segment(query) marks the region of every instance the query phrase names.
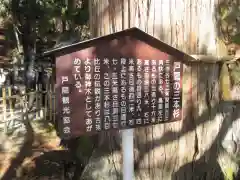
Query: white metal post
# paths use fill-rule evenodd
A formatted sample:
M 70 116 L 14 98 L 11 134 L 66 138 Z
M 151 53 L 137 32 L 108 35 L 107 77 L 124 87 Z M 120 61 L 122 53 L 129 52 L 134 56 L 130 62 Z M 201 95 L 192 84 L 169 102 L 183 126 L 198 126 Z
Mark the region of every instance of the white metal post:
M 122 142 L 123 160 L 123 180 L 134 180 L 134 144 L 133 140 L 134 136 L 134 129 L 127 129 L 122 131 Z

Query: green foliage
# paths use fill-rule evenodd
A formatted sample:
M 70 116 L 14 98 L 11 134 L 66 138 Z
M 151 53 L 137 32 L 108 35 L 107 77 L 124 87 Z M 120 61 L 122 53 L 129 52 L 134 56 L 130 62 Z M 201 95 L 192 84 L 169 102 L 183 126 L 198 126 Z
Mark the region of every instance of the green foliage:
M 230 89 L 231 91 L 231 85 L 230 76 L 227 65 L 228 64 L 224 63 L 221 68 L 220 77 L 219 81 L 220 81 L 221 97 L 224 100 L 230 100 L 231 98 L 231 94 Z
M 75 11 L 72 18 L 76 24 L 81 25 L 86 24 L 89 18 L 89 14 L 88 9 L 83 9 L 80 11 Z
M 238 61 L 237 61 L 233 64 L 231 64 L 230 68 L 229 66 L 230 71 L 230 75 L 232 80 L 232 84 L 235 85 L 239 85 L 240 83 L 240 72 L 239 74 L 240 70 L 240 62 Z
M 236 34 L 236 35 L 232 37 L 232 42 L 236 44 L 239 44 L 240 46 L 240 34 Z
M 225 172 L 224 179 L 225 180 L 234 180 L 234 173 L 233 169 L 229 168 L 227 168 Z
M 84 26 L 85 27 L 88 21 L 89 16 L 88 13 L 88 7 L 84 5 L 84 0 L 74 0 L 76 2 L 81 2 L 82 6 L 71 8 L 62 0 L 5 0 L 0 0 L 0 18 L 4 19 L 4 23 L 8 30 L 8 38 L 13 41 L 16 41 L 16 38 L 14 34 L 14 25 L 17 29 L 17 33 L 21 42 L 25 34 L 24 30 L 25 25 L 29 25 L 31 29 L 31 40 L 37 42 L 39 47 L 49 48 L 53 46 L 53 44 L 58 36 L 62 34 L 64 30 L 69 30 L 74 31 L 79 29 L 78 27 Z M 68 4 L 69 3 L 74 1 L 72 0 L 68 0 Z M 70 25 L 74 24 L 74 26 Z
M 216 17 L 218 32 L 220 37 L 224 40 L 226 44 L 237 43 L 235 44 L 240 44 L 240 7 L 239 3 L 235 0 L 226 0 L 222 1 L 216 11 Z
M 232 100 L 231 93 L 232 88 L 240 85 L 240 61 L 238 60 L 234 62 L 227 62 L 223 63 L 221 68 L 219 80 L 220 83 L 221 97 L 224 100 Z

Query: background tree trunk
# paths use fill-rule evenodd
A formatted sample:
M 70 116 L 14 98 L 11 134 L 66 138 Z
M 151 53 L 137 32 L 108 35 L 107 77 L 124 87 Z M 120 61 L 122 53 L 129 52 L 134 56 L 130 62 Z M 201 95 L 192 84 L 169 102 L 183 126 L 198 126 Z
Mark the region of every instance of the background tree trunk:
M 220 100 L 219 95 L 220 91 L 218 85 L 221 65 L 216 63 L 212 64 L 198 62 L 190 64 L 184 64 L 183 91 L 183 98 L 184 116 L 182 121 L 170 124 L 151 126 L 135 129 L 135 166 L 136 179 L 166 180 L 171 179 L 188 180 L 192 179 L 221 180 L 223 176 L 220 166 L 222 164 L 226 165 L 236 171 L 237 167 L 231 160 L 225 156 L 221 146 L 221 142 L 224 138 L 233 120 L 237 119 L 238 115 L 235 112 L 233 107 L 239 106 L 230 102 L 225 102 Z M 163 41 L 189 54 L 201 54 L 224 55 L 226 52 L 225 46 L 220 45 L 215 25 L 214 18 L 215 12 L 219 2 L 215 0 L 157 0 L 116 0 L 112 1 L 108 0 L 91 0 L 89 5 L 90 9 L 90 26 L 93 37 L 100 36 L 108 34 L 131 27 L 135 26 Z M 121 179 L 121 151 L 118 146 L 114 146 L 112 142 L 120 142 L 117 134 L 108 133 L 101 135 L 101 142 L 88 166 L 83 174 L 83 179 Z M 105 147 L 109 147 L 107 151 Z

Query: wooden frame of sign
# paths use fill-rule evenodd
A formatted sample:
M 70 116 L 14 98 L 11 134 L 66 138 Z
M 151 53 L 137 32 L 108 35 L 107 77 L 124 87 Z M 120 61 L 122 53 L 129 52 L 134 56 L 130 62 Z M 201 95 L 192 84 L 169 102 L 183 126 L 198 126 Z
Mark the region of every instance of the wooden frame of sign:
M 56 95 L 57 119 L 59 126 L 59 130 L 61 137 L 66 139 L 76 137 L 86 133 L 90 134 L 115 129 L 117 130 L 177 121 L 182 119 L 182 89 L 183 61 L 188 58 L 188 55 L 162 42 L 137 28 L 132 28 L 120 32 L 78 43 L 45 52 L 45 56 L 53 53 L 56 58 Z

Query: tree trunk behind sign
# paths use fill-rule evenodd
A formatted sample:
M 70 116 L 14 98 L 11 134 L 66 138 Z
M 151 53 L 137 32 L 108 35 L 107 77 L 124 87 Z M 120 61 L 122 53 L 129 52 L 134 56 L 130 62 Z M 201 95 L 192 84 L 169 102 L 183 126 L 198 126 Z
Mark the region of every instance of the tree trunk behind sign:
M 221 142 L 225 136 L 232 121 L 236 119 L 233 112 L 233 103 L 220 101 L 218 85 L 221 65 L 216 63 L 203 63 L 199 61 L 197 62 L 184 64 L 183 91 L 183 100 L 184 116 L 182 121 L 169 124 L 152 126 L 143 128 L 135 129 L 135 171 L 136 179 L 167 180 L 173 179 L 186 180 L 194 179 L 218 180 L 223 178 L 222 170 L 230 167 L 233 171 L 237 170 L 235 164 L 228 160 L 221 149 Z M 92 35 L 95 37 L 104 35 L 135 26 L 141 29 L 168 44 L 190 54 L 203 54 L 224 55 L 225 51 L 225 47 L 220 45 L 216 40 L 218 35 L 215 30 L 214 16 L 218 4 L 213 0 L 204 1 L 200 0 L 118 0 L 111 1 L 107 0 L 90 0 L 90 23 Z M 121 179 L 121 151 L 117 146 L 120 142 L 117 133 L 101 134 L 101 140 L 100 146 L 95 152 L 83 175 L 83 179 Z M 225 168 L 219 168 L 223 163 Z

